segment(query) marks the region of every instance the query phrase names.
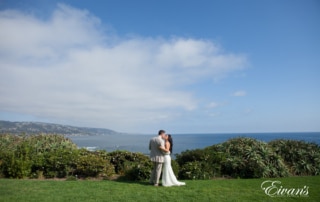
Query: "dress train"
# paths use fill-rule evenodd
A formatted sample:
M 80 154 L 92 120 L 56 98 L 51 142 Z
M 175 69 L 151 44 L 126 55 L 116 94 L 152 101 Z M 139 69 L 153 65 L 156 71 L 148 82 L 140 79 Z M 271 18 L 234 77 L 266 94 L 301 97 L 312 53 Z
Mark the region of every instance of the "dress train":
M 171 156 L 168 154 L 167 153 L 164 157 L 163 171 L 162 174 L 162 185 L 166 187 L 171 186 L 178 186 L 185 185 L 185 182 L 179 182 L 176 177 L 172 169 L 171 162 Z

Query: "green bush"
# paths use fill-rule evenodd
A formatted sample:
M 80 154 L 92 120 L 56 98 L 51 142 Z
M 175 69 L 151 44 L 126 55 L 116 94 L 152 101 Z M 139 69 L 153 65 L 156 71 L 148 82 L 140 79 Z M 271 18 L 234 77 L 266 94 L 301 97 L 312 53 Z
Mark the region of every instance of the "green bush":
M 91 152 L 84 149 L 78 149 L 77 146 L 68 139 L 60 135 L 49 135 L 32 135 L 28 136 L 4 135 L 0 135 L 0 166 L 1 176 L 12 178 L 62 178 L 70 176 L 89 177 L 98 177 L 109 178 L 115 173 L 122 175 L 134 180 L 140 180 L 145 179 L 151 174 L 149 168 L 151 164 L 146 156 L 138 153 L 126 152 L 127 151 L 108 153 L 105 151 L 99 151 Z
M 281 156 L 274 152 L 272 148 L 265 143 L 251 138 L 240 138 L 231 139 L 223 143 L 210 146 L 203 149 L 189 150 L 183 152 L 177 155 L 176 161 L 179 163 L 180 167 L 179 177 L 186 179 L 205 179 L 223 176 L 230 176 L 236 178 L 249 178 L 272 177 L 283 177 L 289 175 L 289 171 Z
M 107 154 L 110 156 L 110 163 L 114 165 L 116 174 L 122 176 L 122 179 L 133 180 L 146 180 L 150 178 L 151 171 L 152 167 L 151 160 L 150 162 L 149 157 L 141 153 L 137 153 L 125 151 L 121 151 L 117 150 L 119 151 L 114 151 Z
M 1 164 L 1 169 L 2 173 L 5 177 L 14 178 L 24 178 L 29 176 L 31 172 L 31 168 L 32 164 L 30 157 L 31 157 L 32 153 L 29 143 L 27 142 L 25 137 L 9 137 L 9 135 L 2 135 L 0 136 L 1 140 L 0 147 L 1 147 L 0 158 L 2 163 Z
M 66 181 L 77 181 L 78 180 L 77 176 L 67 176 L 66 179 Z
M 74 164 L 74 160 L 77 154 L 77 146 L 68 139 L 60 135 L 32 135 L 30 136 L 0 135 L 0 158 L 2 162 L 0 168 L 5 177 L 14 178 L 24 178 L 28 177 L 35 178 L 39 177 L 40 178 L 44 176 L 48 178 L 53 177 L 65 177 L 70 169 Z
M 1 166 L 1 169 L 4 176 L 10 178 L 24 178 L 30 176 L 31 170 L 31 164 L 32 166 L 30 159 L 27 158 L 29 157 L 23 156 L 17 157 L 13 154 L 7 154 L 3 156 L 3 162 Z
M 107 158 L 106 152 L 102 151 L 92 152 L 85 149 L 80 149 L 80 154 L 77 159 L 75 165 L 75 169 L 74 169 L 72 174 L 81 177 L 97 177 L 99 176 L 107 178 L 111 176 L 114 172 L 114 168 L 111 164 L 109 158 Z
M 186 163 L 189 162 L 200 161 L 204 161 L 206 156 L 205 151 L 204 149 L 196 149 L 194 150 L 187 150 L 180 153 L 182 154 L 176 154 L 176 159 L 177 163 L 181 166 Z
M 147 161 L 142 162 L 138 163 L 132 163 L 130 167 L 131 168 L 127 170 L 122 178 L 123 179 L 129 180 L 132 181 L 143 181 L 149 179 L 151 174 L 151 162 Z
M 179 173 L 179 178 L 184 179 L 210 179 L 210 173 L 206 172 L 206 171 L 204 168 L 204 162 L 196 161 L 192 161 L 194 162 L 188 162 L 184 164 L 183 165 Z
M 222 164 L 222 168 L 221 173 L 224 175 L 228 175 L 233 177 L 248 178 L 273 177 L 284 177 L 289 175 L 289 171 L 280 155 L 274 153 L 272 149 L 266 143 L 250 138 L 243 137 L 241 138 L 234 138 L 222 143 L 220 148 L 222 152 L 226 152 L 226 160 Z
M 78 150 L 76 145 L 70 140 L 60 135 L 38 135 L 36 136 L 30 136 L 30 144 L 34 146 L 34 154 L 33 163 L 34 161 L 32 172 L 37 174 L 42 172 L 46 178 L 55 178 L 53 177 L 63 178 L 69 175 L 72 171 L 75 165 L 75 161 L 78 156 Z
M 24 135 L 0 135 L 0 177 L 15 178 L 53 178 L 57 177 L 62 178 L 66 177 L 71 179 L 79 177 L 102 177 L 108 179 L 115 173 L 123 179 L 130 180 L 148 180 L 152 169 L 152 164 L 148 156 L 143 154 L 125 151 L 115 151 L 107 153 L 106 151 L 96 151 L 92 152 L 84 149 L 78 149 L 73 142 L 61 135 L 32 135 L 28 136 Z M 250 138 L 241 137 L 231 139 L 223 143 L 210 146 L 203 149 L 188 150 L 176 155 L 176 160 L 172 160 L 171 164 L 175 175 L 182 179 L 209 179 L 222 176 L 230 176 L 236 178 L 282 177 L 290 175 L 319 175 L 320 171 L 320 146 L 314 143 L 307 143 L 303 141 L 285 140 L 277 140 L 267 143 Z
M 224 153 L 220 152 L 217 146 L 213 146 L 202 149 L 186 150 L 180 154 L 176 155 L 176 160 L 180 167 L 179 176 L 182 179 L 207 179 L 215 177 L 219 177 L 221 174 L 221 163 L 225 158 Z
M 175 161 L 177 160 L 173 160 L 172 158 L 171 163 L 171 165 L 174 173 L 176 177 L 177 176 L 178 178 L 179 174 L 180 167 L 179 164 Z
M 285 164 L 289 167 L 290 171 L 293 175 L 319 175 L 320 171 L 320 146 L 315 143 L 309 143 L 304 141 L 290 140 L 286 140 L 281 139 L 275 140 L 267 143 L 272 147 L 274 151 L 284 159 Z

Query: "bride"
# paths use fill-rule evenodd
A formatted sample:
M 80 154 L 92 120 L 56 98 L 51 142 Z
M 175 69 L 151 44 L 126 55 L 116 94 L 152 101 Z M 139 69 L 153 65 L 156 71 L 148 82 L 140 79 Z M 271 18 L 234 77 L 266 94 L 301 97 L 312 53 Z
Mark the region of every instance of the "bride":
M 162 185 L 166 187 L 171 186 L 178 186 L 185 185 L 185 182 L 179 182 L 176 177 L 172 169 L 171 164 L 171 158 L 170 154 L 172 153 L 172 140 L 171 135 L 166 135 L 165 138 L 165 150 L 167 151 L 164 156 L 164 160 L 162 176 Z

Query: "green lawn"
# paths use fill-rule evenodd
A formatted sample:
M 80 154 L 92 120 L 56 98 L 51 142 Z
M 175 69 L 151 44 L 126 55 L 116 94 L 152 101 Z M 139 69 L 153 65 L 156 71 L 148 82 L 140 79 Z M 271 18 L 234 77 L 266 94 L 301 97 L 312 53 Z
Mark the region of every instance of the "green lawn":
M 278 197 L 273 197 L 267 196 L 261 188 L 261 183 L 268 179 L 244 179 L 216 180 L 207 180 L 185 181 L 188 185 L 180 187 L 154 187 L 145 182 L 128 182 L 83 180 L 74 181 L 40 180 L 24 180 L 0 179 L 0 201 L 24 202 L 33 201 L 49 202 L 52 201 L 73 201 L 77 202 L 82 201 L 132 201 L 136 202 L 163 201 L 181 201 L 185 202 L 194 201 L 200 202 L 207 201 L 296 201 L 320 201 L 320 176 L 315 176 L 311 177 L 297 177 L 269 179 L 273 181 L 278 180 L 282 182 L 278 187 L 282 186 L 286 188 L 301 188 L 308 186 L 308 197 L 290 197 L 286 196 Z

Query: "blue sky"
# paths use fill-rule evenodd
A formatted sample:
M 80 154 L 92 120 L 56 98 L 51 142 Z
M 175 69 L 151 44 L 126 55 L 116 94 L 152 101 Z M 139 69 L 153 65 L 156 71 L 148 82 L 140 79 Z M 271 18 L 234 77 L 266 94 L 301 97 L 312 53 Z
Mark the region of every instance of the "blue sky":
M 320 2 L 315 0 L 239 1 L 222 0 L 218 1 L 128 1 L 42 0 L 18 0 L 14 1 L 0 0 L 0 119 L 12 121 L 37 121 L 57 123 L 79 126 L 107 128 L 123 132 L 152 133 L 164 128 L 171 133 L 280 132 L 320 131 Z

